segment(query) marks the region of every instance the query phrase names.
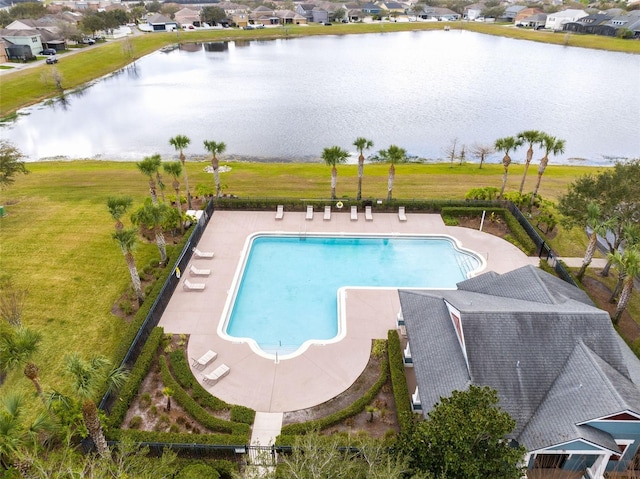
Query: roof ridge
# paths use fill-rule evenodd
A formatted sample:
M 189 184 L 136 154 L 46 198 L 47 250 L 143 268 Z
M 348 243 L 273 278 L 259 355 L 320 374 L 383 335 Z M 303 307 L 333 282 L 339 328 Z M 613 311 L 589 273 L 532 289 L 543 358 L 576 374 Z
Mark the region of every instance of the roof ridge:
M 599 363 L 595 360 L 594 356 L 598 358 L 623 377 L 628 380 L 630 379 L 607 362 L 605 359 L 600 356 L 585 344 L 581 339 L 576 347 L 582 346 L 587 354 L 588 358 L 595 367 L 597 372 L 606 384 L 606 386 L 622 407 L 628 408 L 629 406 L 624 399 L 613 385 L 608 375 L 604 371 Z

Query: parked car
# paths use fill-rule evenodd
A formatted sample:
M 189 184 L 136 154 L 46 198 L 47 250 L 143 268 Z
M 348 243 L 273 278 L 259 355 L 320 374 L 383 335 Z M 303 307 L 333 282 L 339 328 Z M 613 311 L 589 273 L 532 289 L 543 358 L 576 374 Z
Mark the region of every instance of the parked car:
M 54 55 L 53 56 L 49 56 L 46 60 L 46 64 L 54 64 L 58 62 L 58 58 Z
M 57 51 L 55 49 L 47 48 L 48 49 L 44 49 L 39 53 L 42 55 L 56 55 Z
M 252 25 L 247 25 L 242 28 L 245 30 L 252 30 L 256 28 Z
M 322 23 L 326 26 L 332 26 L 332 24 L 333 23 L 327 22 Z
M 91 45 L 95 44 L 95 40 L 92 38 L 83 38 L 82 43 L 85 44 Z

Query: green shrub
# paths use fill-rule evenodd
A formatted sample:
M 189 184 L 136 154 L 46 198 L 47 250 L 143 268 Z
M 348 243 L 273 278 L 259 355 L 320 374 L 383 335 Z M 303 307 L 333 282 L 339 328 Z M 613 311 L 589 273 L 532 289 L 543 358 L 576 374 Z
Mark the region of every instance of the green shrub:
M 215 411 L 220 411 L 229 409 L 230 405 L 210 394 L 205 388 L 201 386 L 193 375 L 188 363 L 185 355 L 182 350 L 177 350 L 168 355 L 172 370 L 178 383 L 185 389 L 190 389 L 192 398 L 203 407 Z
M 139 400 L 139 404 L 142 409 L 144 409 L 148 408 L 151 404 L 151 398 L 150 393 L 146 392 L 141 395 Z
M 443 221 L 446 226 L 457 226 L 459 225 L 459 221 L 455 218 L 448 215 L 443 215 L 442 217 Z
M 134 429 L 138 429 L 141 427 L 142 423 L 142 417 L 140 416 L 133 416 L 129 422 L 129 428 Z
M 387 345 L 385 341 L 379 339 L 375 339 L 373 342 L 373 346 L 372 350 L 371 355 L 376 358 L 381 358 L 386 353 L 387 349 Z
M 125 384 L 120 390 L 118 399 L 113 407 L 109 418 L 108 425 L 112 427 L 118 427 L 124 420 L 126 414 L 131 402 L 138 392 L 140 385 L 146 376 L 154 359 L 163 335 L 163 329 L 159 327 L 155 327 L 151 332 L 134 366 L 130 372 Z
M 247 424 L 235 423 L 216 418 L 212 416 L 195 401 L 180 385 L 173 377 L 169 370 L 165 356 L 160 356 L 159 361 L 162 379 L 165 386 L 171 388 L 174 392 L 174 398 L 184 409 L 189 414 L 199 423 L 203 426 L 213 431 L 228 434 L 244 434 L 249 438 L 249 427 Z
M 252 409 L 247 407 L 238 405 L 231 406 L 231 415 L 230 417 L 231 421 L 245 424 L 252 425 L 255 419 L 256 412 Z
M 190 464 L 183 468 L 175 477 L 175 479 L 219 479 L 220 477 L 219 473 L 212 467 L 206 464 L 201 463 L 197 464 Z
M 411 399 L 406 380 L 405 369 L 403 358 L 403 354 L 399 336 L 397 330 L 389 330 L 388 335 L 388 347 L 389 365 L 391 381 L 398 419 L 401 431 L 407 430 L 409 424 L 404 423 L 408 413 L 411 414 Z
M 247 444 L 249 437 L 248 435 L 215 434 L 202 434 L 176 433 L 149 431 L 133 430 L 128 429 L 126 430 L 118 430 L 113 432 L 113 439 L 116 440 L 127 438 L 135 442 L 140 442 L 144 443 L 149 442 L 153 443 L 194 444 L 243 446 Z

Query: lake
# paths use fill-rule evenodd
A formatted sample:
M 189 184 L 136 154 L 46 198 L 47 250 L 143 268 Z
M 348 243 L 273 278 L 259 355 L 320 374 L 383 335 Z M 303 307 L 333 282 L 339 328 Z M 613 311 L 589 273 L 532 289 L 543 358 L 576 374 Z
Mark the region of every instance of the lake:
M 551 45 L 454 30 L 450 31 L 410 32 L 190 44 L 170 51 L 156 52 L 117 72 L 61 99 L 20 110 L 18 118 L 0 127 L 0 137 L 10 139 L 30 160 L 92 158 L 138 161 L 156 152 L 168 159 L 177 155 L 167 140 L 180 133 L 192 139 L 186 156 L 207 156 L 202 140 L 225 141 L 227 156 L 276 161 L 312 161 L 319 158 L 324 147 L 336 145 L 354 152 L 354 139 L 361 135 L 375 142 L 373 152 L 396 143 L 410 154 L 431 160 L 444 159 L 452 141 L 465 146 L 468 161 L 474 144 L 492 144 L 497 138 L 514 135 L 523 130 L 538 129 L 566 140 L 566 153 L 551 158 L 551 163 L 607 165 L 614 159 L 640 156 L 640 55 L 618 53 Z M 510 156 L 517 162 L 523 162 L 525 147 Z M 502 155 L 494 154 L 490 161 L 499 162 Z M 543 155 L 537 150 L 534 162 Z

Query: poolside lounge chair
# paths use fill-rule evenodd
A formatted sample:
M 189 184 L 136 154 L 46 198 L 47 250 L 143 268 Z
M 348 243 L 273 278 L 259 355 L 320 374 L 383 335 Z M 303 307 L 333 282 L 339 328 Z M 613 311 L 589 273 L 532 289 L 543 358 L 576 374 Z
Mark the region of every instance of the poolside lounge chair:
M 405 212 L 405 208 L 404 206 L 400 206 L 398 210 L 398 215 L 399 221 L 407 221 L 407 218 Z
M 204 252 L 194 247 L 193 249 L 194 255 L 195 256 L 201 258 L 213 258 L 214 254 L 213 252 Z
M 372 208 L 371 206 L 366 206 L 365 209 L 365 217 L 366 221 L 373 221 Z
M 358 219 L 358 217 L 357 206 L 351 206 L 351 218 L 350 216 L 351 221 L 357 221 Z
M 278 205 L 277 207 L 277 211 L 275 217 L 276 220 L 280 220 L 283 219 L 284 211 L 284 206 L 282 205 Z
M 331 218 L 331 206 L 325 206 L 324 213 L 324 220 L 330 220 Z
M 308 220 L 312 220 L 314 215 L 313 206 L 309 205 L 308 207 L 307 205 L 307 210 L 305 219 Z
M 202 356 L 198 359 L 193 359 L 192 366 L 200 370 L 204 369 L 208 364 L 216 359 L 217 353 L 211 350 L 209 350 Z
M 188 291 L 202 291 L 206 288 L 204 283 L 192 283 L 187 279 L 185 279 L 183 286 L 184 289 Z
M 230 372 L 230 368 L 226 364 L 222 364 L 212 372 L 208 374 L 204 375 L 204 383 L 211 383 L 215 384 L 219 380 Z
M 212 270 L 208 269 L 200 269 L 196 268 L 193 264 L 190 267 L 190 275 L 193 276 L 209 276 Z

